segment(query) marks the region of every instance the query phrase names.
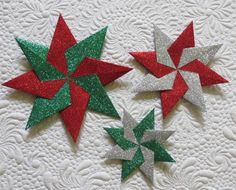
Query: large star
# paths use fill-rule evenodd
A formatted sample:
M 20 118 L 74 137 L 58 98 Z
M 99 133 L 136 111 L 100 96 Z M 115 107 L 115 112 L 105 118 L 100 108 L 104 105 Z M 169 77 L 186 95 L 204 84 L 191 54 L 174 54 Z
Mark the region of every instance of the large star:
M 164 119 L 169 114 L 182 97 L 203 110 L 205 109 L 205 105 L 202 90 L 202 86 L 208 86 L 221 83 L 229 82 L 212 70 L 207 65 L 217 52 L 221 45 L 217 45 L 202 47 L 195 47 L 194 38 L 193 23 L 192 21 L 174 42 L 156 26 L 154 30 L 155 44 L 156 52 L 134 52 L 130 53 L 133 57 L 147 69 L 152 74 L 147 74 L 143 80 L 134 88 L 134 92 L 156 91 L 160 91 L 163 114 Z
M 101 55 L 107 29 L 106 27 L 78 43 L 76 41 L 65 22 L 62 16 L 59 17 L 49 50 L 47 47 L 21 39 L 16 39 L 19 45 L 27 58 L 32 69 L 24 74 L 3 84 L 3 85 L 23 91 L 37 96 L 35 100 L 33 108 L 27 124 L 27 129 L 32 127 L 49 117 L 58 112 L 64 122 L 65 126 L 75 142 L 76 142 L 84 116 L 85 112 L 87 108 L 93 111 L 99 112 L 109 116 L 120 118 L 117 112 L 103 87 L 131 70 L 130 68 L 116 65 L 99 60 Z
M 171 156 L 167 153 L 162 144 L 175 132 L 173 131 L 164 131 L 154 130 L 154 109 L 139 123 L 126 111 L 124 109 L 123 124 L 124 128 L 104 128 L 107 132 L 117 144 L 105 155 L 106 158 L 111 159 L 118 159 L 122 160 L 122 180 L 125 180 L 132 172 L 138 168 L 153 182 L 153 170 L 155 161 L 168 162 L 174 162 Z

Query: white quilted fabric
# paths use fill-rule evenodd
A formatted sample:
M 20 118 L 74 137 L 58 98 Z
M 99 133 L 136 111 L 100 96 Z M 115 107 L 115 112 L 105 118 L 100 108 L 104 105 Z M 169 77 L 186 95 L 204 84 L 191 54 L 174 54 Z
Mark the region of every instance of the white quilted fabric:
M 149 189 L 172 190 L 236 190 L 236 38 L 236 0 L 231 0 L 100 0 L 0 0 L 0 84 L 20 74 L 29 69 L 24 56 L 13 38 L 17 36 L 49 45 L 59 13 L 63 16 L 78 41 L 107 25 L 109 26 L 102 58 L 103 60 L 135 68 L 135 69 L 106 88 L 120 115 L 124 106 L 138 121 L 155 106 L 157 129 L 163 128 L 177 131 L 168 141 L 167 149 L 176 160 L 175 164 L 156 164 L 154 182 L 153 186 L 144 178 L 140 172 L 136 172 L 124 183 L 120 183 L 121 167 L 120 162 L 106 162 L 103 156 L 113 145 L 110 139 L 103 129 L 103 127 L 121 126 L 121 121 L 91 112 L 87 112 L 80 135 L 79 143 L 74 146 L 65 130 L 61 121 L 57 115 L 51 118 L 29 131 L 24 130 L 28 118 L 33 104 L 33 97 L 29 95 L 0 86 L 0 190 L 42 190 L 46 189 L 53 190 L 120 190 L 144 190 Z M 148 93 L 136 95 L 131 92 L 131 87 L 143 78 L 146 72 L 128 53 L 132 51 L 154 51 L 153 23 L 155 23 L 173 39 L 181 32 L 188 23 L 193 20 L 195 25 L 196 43 L 200 46 L 212 45 L 222 43 L 223 45 L 211 67 L 231 82 L 226 84 L 203 89 L 207 112 L 201 113 L 187 102 L 182 101 L 168 120 L 163 123 L 161 113 L 160 101 L 157 93 Z

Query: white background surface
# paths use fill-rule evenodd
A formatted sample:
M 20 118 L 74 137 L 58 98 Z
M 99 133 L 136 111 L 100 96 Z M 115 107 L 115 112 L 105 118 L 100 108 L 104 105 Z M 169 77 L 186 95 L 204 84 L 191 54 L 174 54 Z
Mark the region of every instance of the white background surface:
M 177 131 L 168 141 L 167 148 L 177 163 L 169 165 L 157 164 L 154 171 L 155 175 L 153 186 L 147 182 L 139 171 L 132 176 L 124 183 L 120 183 L 121 166 L 120 162 L 106 162 L 102 157 L 106 151 L 111 148 L 112 144 L 102 127 L 121 126 L 121 122 L 105 116 L 87 111 L 78 145 L 73 145 L 61 121 L 57 115 L 39 125 L 29 132 L 24 130 L 28 118 L 33 104 L 34 97 L 0 86 L 0 189 L 6 190 L 11 189 L 23 190 L 32 189 L 40 190 L 49 189 L 55 190 L 76 189 L 82 190 L 103 189 L 116 190 L 120 189 L 129 190 L 159 189 L 164 190 L 236 190 L 236 184 L 236 53 L 236 0 L 211 0 L 207 1 L 199 0 L 92 0 L 62 0 L 0 0 L 0 79 L 1 83 L 19 75 L 29 69 L 24 56 L 14 40 L 15 36 L 49 45 L 59 13 L 63 15 L 70 28 L 78 41 L 107 25 L 109 26 L 103 53 L 102 60 L 136 68 L 126 75 L 107 87 L 108 92 L 114 104 L 121 115 L 123 106 L 139 121 L 154 107 L 156 115 L 156 128 L 164 128 Z M 206 102 L 207 112 L 201 113 L 193 106 L 183 100 L 172 113 L 168 120 L 162 124 L 160 101 L 157 93 L 142 94 L 137 96 L 129 91 L 131 87 L 144 77 L 146 72 L 127 52 L 132 51 L 154 51 L 153 24 L 156 24 L 174 40 L 191 20 L 194 20 L 196 45 L 203 46 L 224 43 L 211 67 L 231 82 L 226 84 L 204 89 L 204 97 Z

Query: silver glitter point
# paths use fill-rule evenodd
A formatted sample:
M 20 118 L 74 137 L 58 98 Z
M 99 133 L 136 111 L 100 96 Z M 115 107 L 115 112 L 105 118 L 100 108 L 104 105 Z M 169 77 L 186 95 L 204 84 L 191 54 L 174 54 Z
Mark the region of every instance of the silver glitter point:
M 154 33 L 155 43 L 156 51 L 159 51 L 163 49 L 168 49 L 172 42 L 172 41 L 168 36 L 168 35 L 161 31 L 161 30 L 158 26 L 154 25 Z
M 140 166 L 140 170 L 149 178 L 152 183 L 153 181 L 153 177 L 154 161 L 154 152 L 150 150 L 143 146 L 141 146 L 141 150 L 144 158 L 144 163 Z
M 181 57 L 180 62 L 178 67 L 180 68 L 194 60 L 197 59 L 203 63 L 206 64 L 208 64 L 210 60 L 212 60 L 222 45 L 220 44 L 218 45 L 208 46 L 204 47 L 200 47 L 186 48 L 184 49 Z
M 109 151 L 105 154 L 105 158 L 110 159 L 115 159 L 128 160 L 132 160 L 132 159 L 135 154 L 137 150 L 137 147 L 131 149 L 125 150 L 124 150 L 117 145 L 115 146 Z
M 138 124 L 136 120 L 124 109 L 123 110 L 123 114 L 124 112 L 122 122 L 124 129 L 124 137 L 130 141 L 136 144 L 137 142 L 135 137 L 134 134 L 133 130 L 137 125 Z
M 175 70 L 174 72 L 171 73 L 164 76 L 160 78 L 158 78 L 154 76 L 151 74 L 147 74 L 141 82 L 131 90 L 134 92 L 142 92 L 155 91 L 168 90 L 172 89 L 175 80 L 176 74 Z
M 154 31 L 155 45 L 157 61 L 158 62 L 164 65 L 168 66 L 172 68 L 176 68 L 172 61 L 171 57 L 170 57 L 168 52 L 167 50 L 171 44 L 172 42 L 172 40 L 163 32 L 156 26 L 154 26 Z
M 188 91 L 185 93 L 184 98 L 193 104 L 197 106 L 204 111 L 205 109 L 205 104 L 200 81 L 198 74 L 192 72 L 180 71 L 179 71 L 182 76 L 187 84 L 188 86 Z
M 168 131 L 152 130 L 148 130 L 150 131 L 146 131 L 143 136 L 141 141 L 142 143 L 145 142 L 152 140 L 156 140 L 161 143 L 163 143 L 176 131 Z

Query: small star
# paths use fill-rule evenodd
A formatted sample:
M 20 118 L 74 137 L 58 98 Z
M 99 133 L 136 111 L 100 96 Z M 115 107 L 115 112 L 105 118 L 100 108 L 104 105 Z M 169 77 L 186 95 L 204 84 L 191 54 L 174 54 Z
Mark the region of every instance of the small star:
M 163 146 L 163 144 L 175 131 L 166 131 L 154 130 L 154 109 L 139 123 L 124 109 L 123 121 L 122 119 L 123 128 L 104 128 L 107 132 L 117 144 L 105 155 L 106 158 L 111 159 L 118 159 L 122 160 L 122 180 L 125 180 L 132 172 L 138 168 L 153 182 L 153 175 L 154 163 L 155 161 L 168 162 L 175 162 L 172 158 L 166 151 Z

